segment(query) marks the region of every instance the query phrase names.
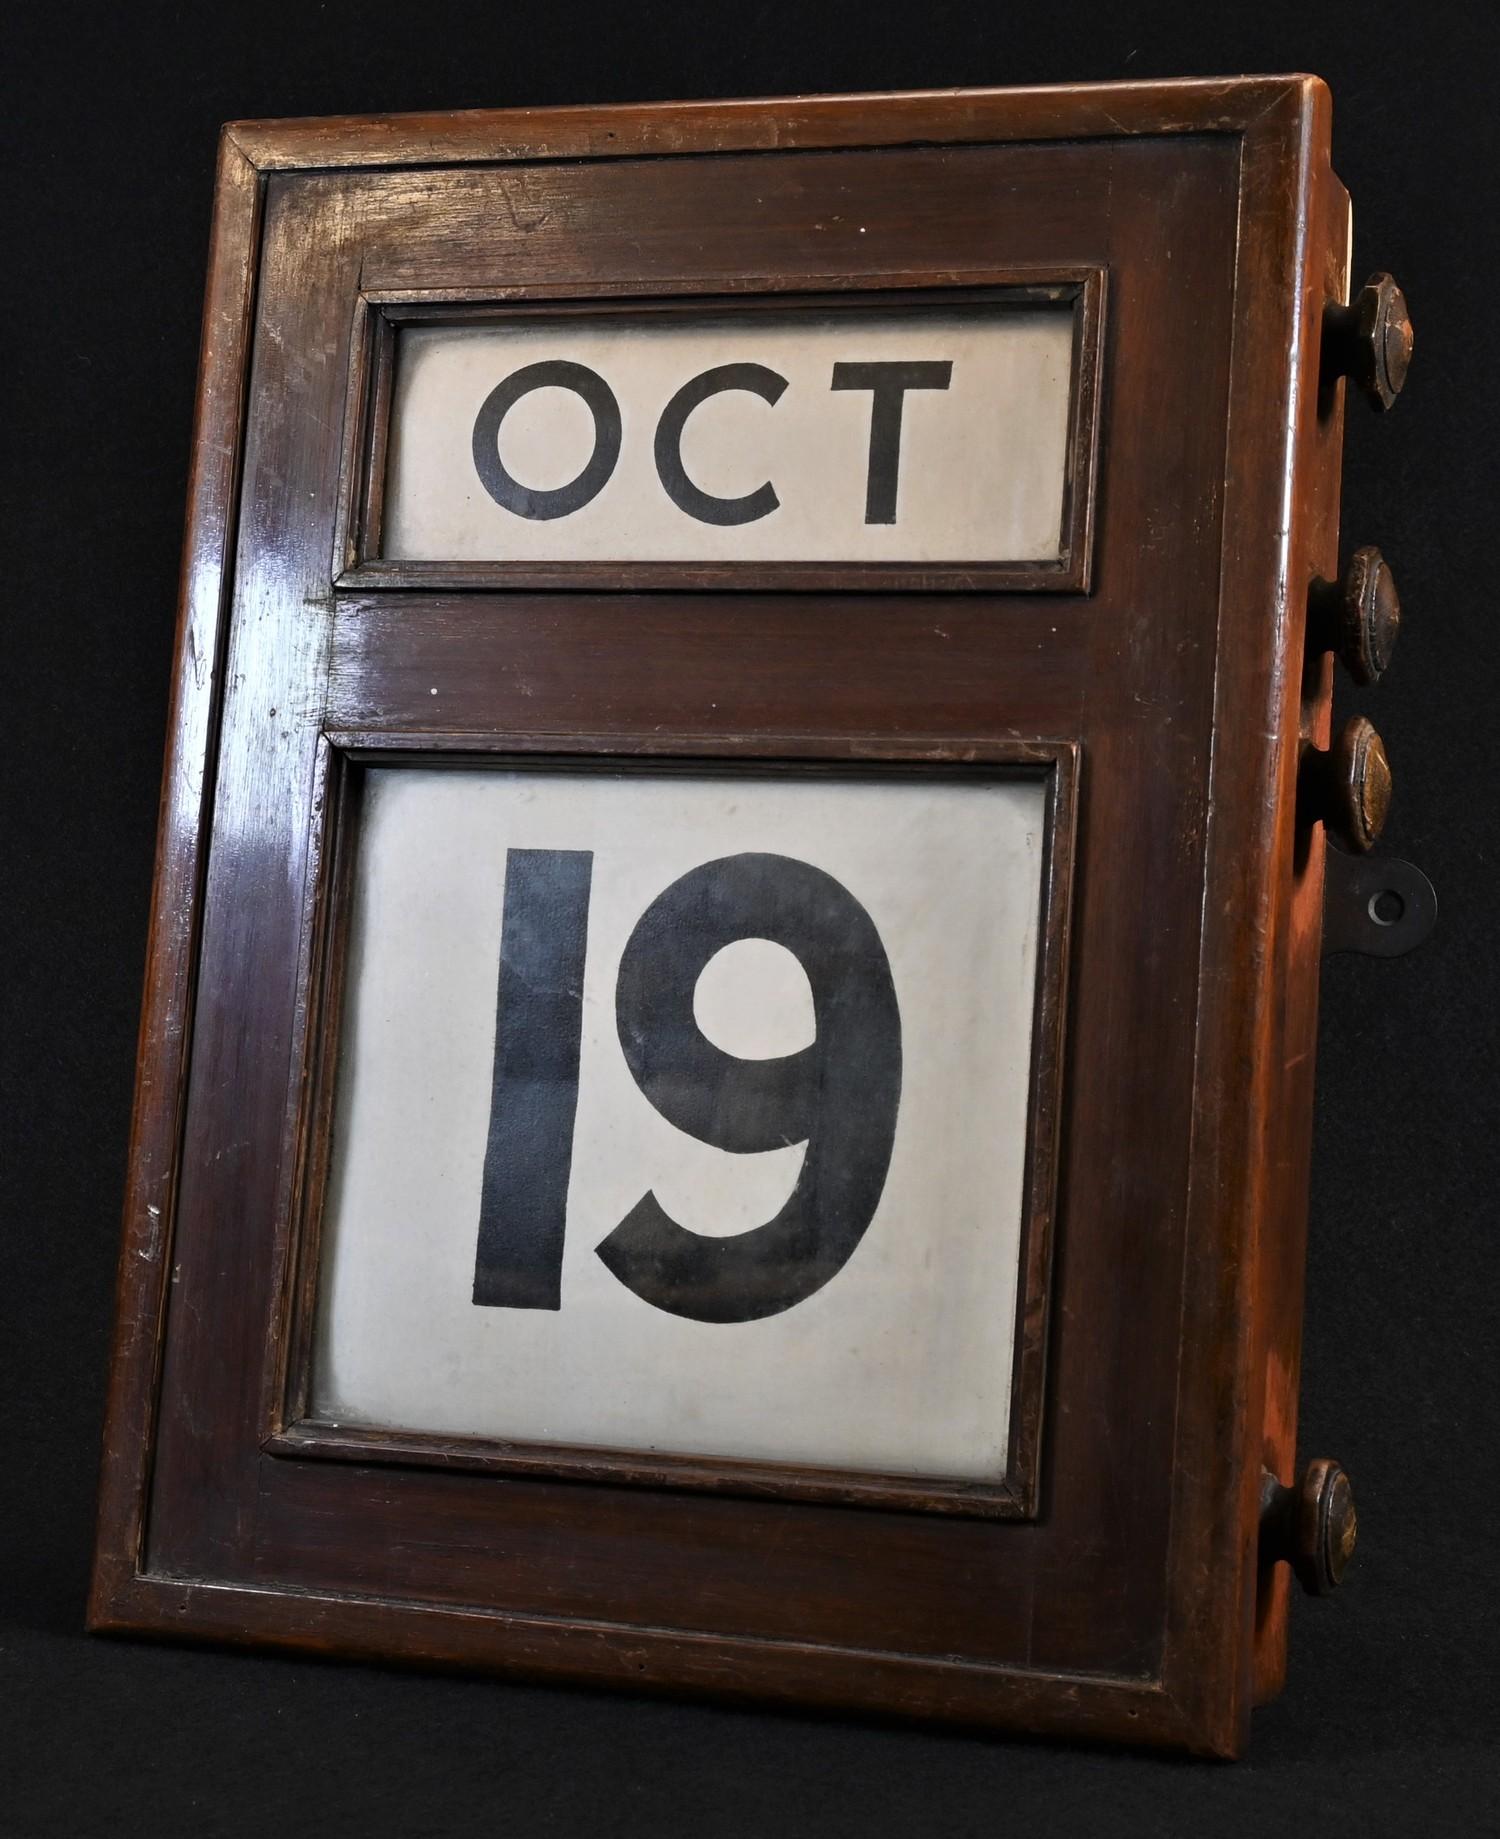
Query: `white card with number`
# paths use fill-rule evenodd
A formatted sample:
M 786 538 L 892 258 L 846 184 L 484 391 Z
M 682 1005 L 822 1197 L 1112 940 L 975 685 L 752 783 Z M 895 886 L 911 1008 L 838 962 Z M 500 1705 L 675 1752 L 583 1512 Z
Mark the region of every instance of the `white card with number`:
M 312 1407 L 324 1423 L 996 1481 L 1006 1471 L 1047 808 L 1042 783 L 998 774 L 380 768 L 365 773 L 321 1264 Z

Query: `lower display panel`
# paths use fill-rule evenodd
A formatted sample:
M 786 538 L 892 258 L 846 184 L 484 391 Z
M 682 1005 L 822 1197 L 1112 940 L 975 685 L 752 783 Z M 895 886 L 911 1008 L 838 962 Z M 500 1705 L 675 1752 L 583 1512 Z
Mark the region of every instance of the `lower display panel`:
M 1007 1475 L 1051 792 L 1047 778 L 1000 773 L 377 767 L 362 768 L 347 924 L 331 1163 L 324 1207 L 308 1408 L 318 1425 L 702 1456 L 999 1483 Z

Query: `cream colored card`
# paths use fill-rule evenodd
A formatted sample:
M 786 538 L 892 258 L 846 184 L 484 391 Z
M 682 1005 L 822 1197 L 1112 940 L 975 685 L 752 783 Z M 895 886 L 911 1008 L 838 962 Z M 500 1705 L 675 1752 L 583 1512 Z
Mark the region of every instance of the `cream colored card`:
M 368 773 L 357 864 L 315 1352 L 314 1415 L 339 1423 L 993 1479 L 1006 1469 L 1046 807 L 1040 783 L 997 777 L 797 775 L 378 768 Z M 621 1229 L 648 1197 L 671 1224 L 685 1264 L 653 1264 Z M 475 1301 L 484 1211 L 513 1260 Z
M 408 326 L 399 334 L 381 552 L 389 560 L 1012 562 L 1048 561 L 1060 555 L 1073 346 L 1073 309 L 975 304 L 953 309 L 846 306 L 819 309 L 536 316 L 461 326 Z

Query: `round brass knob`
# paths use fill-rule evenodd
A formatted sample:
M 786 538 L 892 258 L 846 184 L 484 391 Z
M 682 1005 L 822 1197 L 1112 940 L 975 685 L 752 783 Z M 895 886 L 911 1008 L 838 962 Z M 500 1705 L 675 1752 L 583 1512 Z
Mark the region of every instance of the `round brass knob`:
M 1404 385 L 1413 347 L 1413 330 L 1404 294 L 1389 273 L 1376 272 L 1349 305 L 1329 305 L 1324 311 L 1321 377 L 1326 387 L 1341 377 L 1348 377 L 1378 410 L 1389 410 Z
M 1304 822 L 1323 822 L 1329 833 L 1348 849 L 1362 854 L 1371 848 L 1384 827 L 1392 796 L 1392 777 L 1383 742 L 1372 724 L 1364 716 L 1352 717 L 1338 733 L 1328 751 L 1309 749 L 1303 759 L 1299 783 L 1299 803 Z
M 1342 1582 L 1357 1542 L 1357 1516 L 1349 1477 L 1339 1464 L 1327 1458 L 1309 1463 L 1296 1494 L 1296 1529 L 1292 1562 L 1295 1573 L 1309 1594 L 1326 1595 Z
M 1343 1580 L 1357 1541 L 1357 1516 L 1349 1476 L 1339 1463 L 1330 1459 L 1317 1459 L 1309 1463 L 1299 1480 L 1287 1487 L 1268 1473 L 1263 1476 L 1260 1541 L 1263 1562 L 1288 1561 L 1303 1588 L 1311 1595 L 1328 1595 Z
M 1316 580 L 1310 592 L 1310 639 L 1319 649 L 1335 651 L 1357 683 L 1367 685 L 1377 682 L 1388 667 L 1400 629 L 1401 607 L 1392 572 L 1377 547 L 1367 545 L 1354 552 L 1339 581 Z

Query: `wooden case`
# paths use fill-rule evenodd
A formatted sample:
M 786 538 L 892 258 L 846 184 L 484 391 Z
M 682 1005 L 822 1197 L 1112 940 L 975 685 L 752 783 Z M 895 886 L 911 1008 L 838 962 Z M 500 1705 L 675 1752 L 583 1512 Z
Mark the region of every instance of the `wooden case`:
M 1324 844 L 1297 820 L 1299 754 L 1327 738 L 1331 665 L 1303 642 L 1308 583 L 1335 573 L 1342 399 L 1318 393 L 1322 308 L 1347 297 L 1348 199 L 1329 169 L 1329 96 L 1316 78 L 1288 78 L 236 124 L 222 138 L 90 1625 L 511 1671 L 535 1677 L 769 1699 L 1234 1754 L 1285 1670 L 1286 1568 L 1257 1560 L 1262 1475 L 1292 1476 Z M 340 1435 L 307 1419 L 302 1381 L 340 974 L 340 816 L 362 761 L 450 757 L 1025 764 L 1054 774 L 1050 1001 L 1038 1027 L 1025 1305 L 1017 1338 L 1019 1467 L 1004 1499 L 984 1504 L 717 1464 Z M 1053 569 L 403 566 L 378 560 L 379 490 L 391 324 L 518 303 L 792 298 L 1001 286 L 1071 290 L 1081 302 L 1064 554 Z

